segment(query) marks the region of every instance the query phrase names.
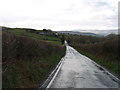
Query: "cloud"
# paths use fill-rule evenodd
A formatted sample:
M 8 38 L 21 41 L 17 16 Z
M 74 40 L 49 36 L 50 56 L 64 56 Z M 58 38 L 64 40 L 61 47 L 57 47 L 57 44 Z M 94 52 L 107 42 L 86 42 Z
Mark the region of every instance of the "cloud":
M 76 0 L 1 0 L 0 11 L 0 24 L 1 26 L 20 27 L 26 27 L 39 29 L 48 28 L 55 30 L 62 30 L 81 29 L 108 29 L 117 28 L 118 16 L 118 12 L 117 14 L 118 8 L 118 0 Z

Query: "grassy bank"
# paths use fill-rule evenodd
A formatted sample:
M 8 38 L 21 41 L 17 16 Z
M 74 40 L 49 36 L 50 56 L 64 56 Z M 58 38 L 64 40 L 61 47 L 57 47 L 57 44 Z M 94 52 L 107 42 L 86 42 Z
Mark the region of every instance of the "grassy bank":
M 107 69 L 113 72 L 115 72 L 115 73 L 120 75 L 120 71 L 118 67 L 119 67 L 119 66 L 118 62 L 116 62 L 112 61 L 114 62 L 108 61 L 108 59 L 98 56 L 95 56 L 95 55 L 88 52 L 82 51 L 81 49 L 77 48 L 75 48 L 77 51 L 86 56 L 93 60 L 97 63 L 101 65 L 102 66 L 103 66 Z
M 116 39 L 114 40 L 109 41 L 93 44 L 85 44 L 84 45 L 82 44 L 71 45 L 76 49 L 82 54 L 87 56 L 96 62 L 108 69 L 120 75 L 120 71 L 118 67 L 120 66 L 119 60 L 118 49 L 118 44 L 119 46 L 118 41 L 120 40 Z
M 24 36 L 15 35 L 10 33 L 4 32 L 3 31 L 2 38 L 2 44 L 3 54 L 2 59 L 3 73 L 3 84 L 2 82 L 3 88 L 36 88 L 47 76 L 50 71 L 54 68 L 61 58 L 62 57 L 65 55 L 65 47 L 61 45 L 58 45 L 50 43 L 33 38 Z
M 25 61 L 21 60 L 15 60 L 12 64 L 8 66 L 6 70 L 3 74 L 3 88 L 35 88 L 41 83 L 42 83 L 45 78 L 47 78 L 47 77 L 49 73 L 55 66 L 59 61 L 64 54 L 65 53 L 65 49 L 57 53 L 55 53 L 47 57 L 42 58 L 35 61 L 29 61 L 23 60 Z

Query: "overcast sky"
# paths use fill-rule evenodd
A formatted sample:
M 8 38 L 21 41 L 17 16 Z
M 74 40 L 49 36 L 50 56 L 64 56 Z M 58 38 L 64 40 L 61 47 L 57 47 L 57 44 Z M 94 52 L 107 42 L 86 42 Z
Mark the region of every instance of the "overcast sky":
M 120 0 L 0 0 L 0 26 L 18 27 L 33 28 L 37 29 L 41 29 L 45 28 L 55 30 L 64 30 L 83 29 L 114 29 L 118 27 L 118 1 Z

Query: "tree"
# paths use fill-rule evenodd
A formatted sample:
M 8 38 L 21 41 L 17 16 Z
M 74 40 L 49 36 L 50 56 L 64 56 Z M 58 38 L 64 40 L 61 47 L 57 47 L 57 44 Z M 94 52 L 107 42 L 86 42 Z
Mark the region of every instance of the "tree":
M 42 32 L 47 33 L 47 30 L 45 29 L 42 30 L 44 31 Z

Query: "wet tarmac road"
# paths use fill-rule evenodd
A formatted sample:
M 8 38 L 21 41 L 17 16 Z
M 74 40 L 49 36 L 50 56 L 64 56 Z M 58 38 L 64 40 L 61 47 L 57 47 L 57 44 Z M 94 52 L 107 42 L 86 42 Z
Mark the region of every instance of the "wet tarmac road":
M 109 71 L 104 70 L 95 64 L 92 60 L 87 57 L 83 55 L 82 55 L 73 48 L 67 45 L 66 47 L 67 47 L 66 55 L 64 59 L 64 61 L 61 68 L 60 69 L 57 75 L 54 79 L 49 86 L 49 88 L 118 88 L 118 82 L 117 77 L 112 76 L 111 74 L 107 73 Z

